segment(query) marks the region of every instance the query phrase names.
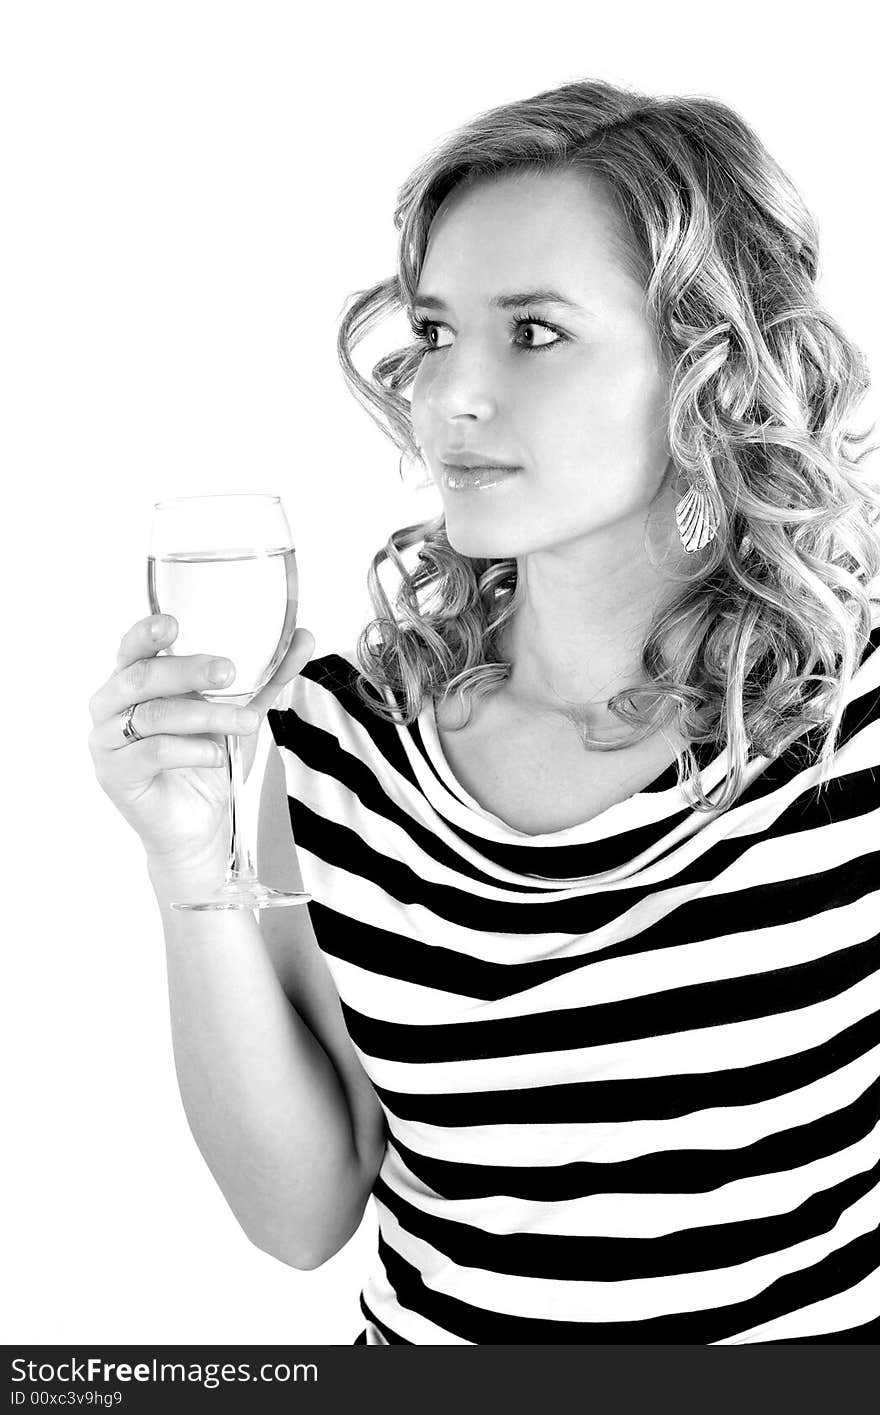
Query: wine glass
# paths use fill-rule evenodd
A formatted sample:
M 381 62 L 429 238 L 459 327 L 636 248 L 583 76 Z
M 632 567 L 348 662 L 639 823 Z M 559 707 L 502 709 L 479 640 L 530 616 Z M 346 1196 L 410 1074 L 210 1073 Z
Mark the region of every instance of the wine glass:
M 258 494 L 217 494 L 166 499 L 154 505 L 148 560 L 148 594 L 151 613 L 171 613 L 180 627 L 170 653 L 183 655 L 209 653 L 231 658 L 236 673 L 229 685 L 202 693 L 207 700 L 245 705 L 267 684 L 291 645 L 296 623 L 298 581 L 294 548 L 286 515 L 278 496 Z M 226 737 L 230 822 L 230 850 L 225 880 L 215 891 L 197 900 L 173 901 L 172 908 L 191 910 L 260 909 L 307 903 L 311 896 L 301 892 L 282 892 L 259 881 L 242 825 L 243 776 L 239 735 L 230 733 Z

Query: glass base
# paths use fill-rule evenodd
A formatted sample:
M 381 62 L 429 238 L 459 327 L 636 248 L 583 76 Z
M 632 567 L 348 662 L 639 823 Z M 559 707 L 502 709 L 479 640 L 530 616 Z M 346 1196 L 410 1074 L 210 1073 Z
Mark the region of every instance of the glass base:
M 222 885 L 213 893 L 196 900 L 171 902 L 171 909 L 197 911 L 246 909 L 257 910 L 310 903 L 312 896 L 304 892 L 284 892 L 265 886 L 255 880 L 241 884 L 233 882 Z

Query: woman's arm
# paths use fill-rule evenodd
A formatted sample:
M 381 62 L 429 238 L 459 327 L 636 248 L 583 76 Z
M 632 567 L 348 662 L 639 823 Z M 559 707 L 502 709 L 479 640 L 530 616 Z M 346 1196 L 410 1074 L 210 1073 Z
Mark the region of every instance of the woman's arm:
M 315 1268 L 339 1251 L 358 1228 L 384 1153 L 384 1113 L 348 1039 L 334 986 L 319 951 L 305 906 L 264 911 L 258 925 L 248 911 L 206 913 L 171 910 L 169 902 L 182 886 L 189 892 L 200 883 L 189 876 L 185 881 L 153 868 L 150 875 L 163 918 L 175 1067 L 185 1112 L 197 1145 L 242 1228 L 255 1245 L 296 1268 Z M 283 771 L 276 749 L 269 756 L 260 809 L 259 871 L 266 884 L 302 888 L 291 838 Z

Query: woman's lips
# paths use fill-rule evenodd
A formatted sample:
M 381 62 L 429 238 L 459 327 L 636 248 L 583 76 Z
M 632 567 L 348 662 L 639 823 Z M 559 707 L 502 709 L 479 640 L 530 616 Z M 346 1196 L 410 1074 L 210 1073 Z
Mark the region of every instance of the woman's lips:
M 484 490 L 508 481 L 518 473 L 520 469 L 516 467 L 500 466 L 486 466 L 464 467 L 443 463 L 443 480 L 446 487 L 451 490 Z

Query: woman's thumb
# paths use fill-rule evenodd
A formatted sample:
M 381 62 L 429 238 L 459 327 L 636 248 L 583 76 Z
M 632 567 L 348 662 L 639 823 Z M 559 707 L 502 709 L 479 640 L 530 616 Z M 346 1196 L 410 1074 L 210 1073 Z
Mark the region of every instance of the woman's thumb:
M 295 632 L 289 648 L 273 676 L 260 692 L 251 701 L 249 706 L 262 713 L 267 712 L 288 682 L 292 680 L 302 669 L 312 656 L 315 646 L 315 636 L 307 629 L 298 627 Z

